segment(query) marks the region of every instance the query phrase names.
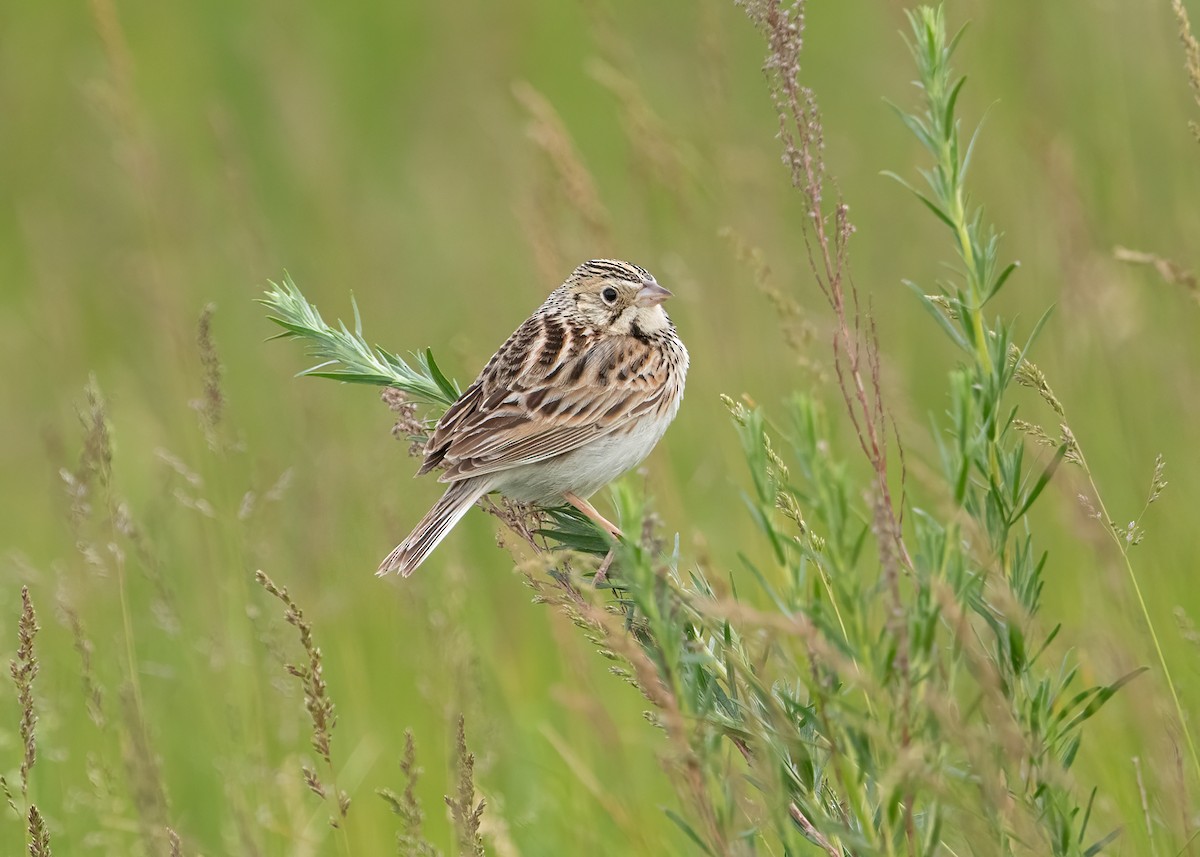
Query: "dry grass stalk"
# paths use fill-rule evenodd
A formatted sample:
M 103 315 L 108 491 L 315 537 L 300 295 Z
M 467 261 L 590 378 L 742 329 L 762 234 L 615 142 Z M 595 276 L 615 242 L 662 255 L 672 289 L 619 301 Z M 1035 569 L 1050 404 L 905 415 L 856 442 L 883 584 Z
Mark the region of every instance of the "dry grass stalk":
M 144 715 L 144 707 L 134 686 L 130 683 L 120 690 L 119 699 L 124 720 L 124 738 L 121 742 L 122 757 L 131 799 L 136 810 L 141 833 L 150 851 L 160 851 L 163 843 L 165 825 L 168 817 L 169 803 L 162 774 L 160 760 L 151 743 L 150 726 Z
M 299 666 L 292 664 L 286 666 L 287 671 L 301 682 L 305 695 L 305 706 L 311 719 L 313 730 L 311 742 L 313 748 L 324 761 L 331 763 L 330 747 L 332 731 L 337 721 L 333 704 L 328 695 L 323 673 L 322 654 L 314 642 L 311 624 L 305 618 L 303 612 L 290 596 L 286 588 L 280 588 L 260 569 L 255 576 L 256 581 L 270 594 L 282 602 L 285 607 L 285 620 L 298 630 L 301 645 L 308 657 L 308 664 Z
M 34 710 L 33 683 L 40 669 L 35 650 L 35 638 L 40 629 L 27 585 L 21 588 L 22 611 L 18 623 L 18 646 L 15 659 L 10 661 L 10 674 L 16 688 L 20 709 L 19 734 L 23 750 L 19 771 L 22 799 L 28 799 L 30 773 L 37 759 L 36 732 L 37 717 Z M 47 857 L 51 854 L 49 835 L 40 812 L 35 804 L 29 803 L 25 815 L 27 819 L 28 851 L 31 857 Z M 0 785 L 11 808 L 21 816 L 7 782 L 0 778 Z
M 133 63 L 131 53 L 118 17 L 115 5 L 109 0 L 92 0 L 91 7 L 94 22 L 108 61 L 114 87 L 121 98 L 112 105 L 122 111 L 122 119 L 129 119 L 128 113 L 132 111 Z
M 285 664 L 286 671 L 300 682 L 304 695 L 304 704 L 312 725 L 310 744 L 324 762 L 331 779 L 332 789 L 327 788 L 314 768 L 302 764 L 301 771 L 304 784 L 321 799 L 335 799 L 337 817 L 331 817 L 330 825 L 340 829 L 340 821 L 346 817 L 350 802 L 349 794 L 336 788 L 336 778 L 331 756 L 331 737 L 337 719 L 333 702 L 328 695 L 326 682 L 323 677 L 323 660 L 321 651 L 314 641 L 311 624 L 285 588 L 278 587 L 264 571 L 257 570 L 255 580 L 271 595 L 285 606 L 284 619 L 297 629 L 301 645 L 307 656 L 307 665 Z
M 484 857 L 485 853 L 479 831 L 481 818 L 486 805 L 484 800 L 475 801 L 474 772 L 475 755 L 468 751 L 465 734 L 465 716 L 460 714 L 457 722 L 456 749 L 457 791 L 455 797 L 445 796 L 444 800 L 450 810 L 456 833 L 460 854 L 476 857 Z
M 824 385 L 829 380 L 825 365 L 811 356 L 811 346 L 817 335 L 816 327 L 808 317 L 799 302 L 778 288 L 773 281 L 771 268 L 761 248 L 751 245 L 731 227 L 723 227 L 719 232 L 719 236 L 727 241 L 731 247 L 736 260 L 751 270 L 756 288 L 768 299 L 776 313 L 779 325 L 786 344 L 795 357 L 799 367 L 811 380 L 814 386 Z
M 1044 373 L 1038 366 L 1028 359 L 1020 359 L 1020 350 L 1014 345 L 1009 348 L 1009 360 L 1015 364 L 1014 377 L 1017 383 L 1035 391 L 1052 410 L 1061 417 L 1065 417 L 1065 411 L 1061 402 L 1052 390 Z
M 1 774 L 0 777 L 0 792 L 4 795 L 5 801 L 16 817 L 20 818 L 22 814 L 16 803 L 16 801 L 7 781 Z
M 221 386 L 223 374 L 223 367 L 219 359 L 212 333 L 212 321 L 216 308 L 215 304 L 209 302 L 202 311 L 197 326 L 197 343 L 202 369 L 203 389 L 201 398 L 190 403 L 199 416 L 202 430 L 209 448 L 215 450 L 221 447 L 218 434 L 224 411 L 225 402 Z
M 28 850 L 30 857 L 51 857 L 50 837 L 43 818 L 36 805 L 30 805 L 27 818 L 28 826 Z
M 570 264 L 569 255 L 554 225 L 557 216 L 555 210 L 553 189 L 545 186 L 545 182 L 534 181 L 529 184 L 529 190 L 514 204 L 514 213 L 532 253 L 533 263 L 541 281 L 547 283 L 554 282 Z
M 76 530 L 77 546 L 87 562 L 102 574 L 115 573 L 122 618 L 126 681 L 120 692 L 121 714 L 126 728 L 122 745 L 123 759 L 142 834 L 151 849 L 162 847 L 168 802 L 141 692 L 134 633 L 134 623 L 128 595 L 126 547 L 131 546 L 147 578 L 154 584 L 160 596 L 152 607 L 163 628 L 179 628 L 152 549 L 113 486 L 113 443 L 107 407 L 94 376 L 86 387 L 86 406 L 80 416 L 84 431 L 80 462 L 74 474 L 62 471 L 72 500 L 71 519 Z M 105 723 L 99 688 L 91 678 L 90 644 L 74 611 L 66 610 L 84 669 L 90 717 L 99 725 Z M 85 525 L 95 511 L 102 528 L 97 538 L 85 532 Z M 94 511 L 92 499 L 98 489 L 101 506 Z
M 176 292 L 166 287 L 168 256 L 162 249 L 170 245 L 165 233 L 173 215 L 173 208 L 166 203 L 159 158 L 145 119 L 139 110 L 135 81 L 135 65 L 133 55 L 114 0 L 90 0 L 92 18 L 108 65 L 109 79 L 94 83 L 91 92 L 109 123 L 116 156 L 130 178 L 129 187 L 134 191 L 138 205 L 139 224 L 147 238 L 147 271 L 142 285 L 156 302 Z
M 790 803 L 788 809 L 791 816 L 807 835 L 832 857 L 842 857 L 842 850 L 831 843 L 824 835 L 819 832 L 802 812 L 794 803 Z
M 39 628 L 27 585 L 21 588 L 22 611 L 18 624 L 18 647 L 15 660 L 10 661 L 10 674 L 16 687 L 21 713 L 19 730 L 23 751 L 20 767 L 21 794 L 24 798 L 28 795 L 29 776 L 37 757 L 35 730 L 37 719 L 34 709 L 33 692 L 33 682 L 39 670 L 39 666 L 34 649 L 34 642 Z
M 66 599 L 65 595 L 60 594 L 59 607 L 69 626 L 71 631 L 75 649 L 80 658 L 81 674 L 88 716 L 97 727 L 103 729 L 106 723 L 106 718 L 104 712 L 102 687 L 96 681 L 92 665 L 92 659 L 95 649 L 94 644 L 87 636 L 78 613 Z
M 183 857 L 182 841 L 178 833 L 173 829 L 169 827 L 166 830 L 169 846 L 169 853 L 170 857 Z
M 1179 37 L 1184 49 L 1186 67 L 1190 84 L 1196 104 L 1200 107 L 1200 44 L 1197 40 L 1192 30 L 1189 17 L 1182 0 L 1172 0 L 1172 7 L 1179 26 Z M 1198 142 L 1200 142 L 1200 124 L 1195 121 L 1190 121 L 1189 126 Z
M 397 848 L 401 857 L 440 857 L 440 851 L 424 838 L 422 831 L 424 813 L 415 792 L 416 784 L 423 770 L 416 765 L 415 741 L 411 730 L 405 730 L 405 749 L 400 765 L 405 781 L 404 791 L 400 794 L 386 788 L 377 789 L 377 793 L 388 805 L 393 813 L 400 818 L 401 829 L 397 836 Z
M 249 178 L 254 172 L 248 160 L 247 143 L 228 106 L 219 102 L 210 106 L 207 113 L 208 124 L 219 153 L 220 161 L 224 166 L 222 172 L 223 184 L 227 194 L 226 212 L 230 216 L 227 222 L 231 235 L 241 244 L 245 270 L 262 270 L 273 256 L 268 250 L 268 242 L 265 236 L 264 211 L 261 203 L 252 189 Z
M 1140 757 L 1134 756 L 1132 762 L 1135 772 L 1136 781 L 1142 808 L 1144 822 L 1146 826 L 1148 840 L 1153 844 L 1154 838 L 1154 826 L 1151 817 L 1148 799 L 1143 777 Z
M 395 421 L 392 430 L 392 436 L 398 440 L 409 442 L 408 454 L 414 458 L 423 455 L 424 444 L 429 433 L 429 427 L 417 417 L 418 405 L 410 400 L 406 393 L 394 387 L 383 387 L 380 392 L 380 398 L 394 415 Z
M 633 168 L 646 178 L 656 181 L 670 192 L 673 198 L 681 204 L 685 202 L 687 189 L 692 185 L 695 177 L 694 156 L 671 131 L 668 123 L 658 116 L 635 81 L 620 70 L 620 63 L 594 59 L 585 65 L 589 75 L 612 93 L 617 100 L 621 125 L 631 150 Z
M 562 196 L 583 221 L 594 244 L 601 247 L 611 246 L 610 217 L 602 202 L 594 182 L 560 117 L 546 98 L 527 82 L 519 81 L 512 86 L 514 97 L 531 116 L 527 130 L 528 136 L 546 156 L 558 180 Z
M 78 414 L 83 430 L 83 447 L 75 470 L 61 469 L 59 474 L 65 485 L 70 505 L 70 521 L 82 551 L 85 547 L 81 534 L 81 528 L 92 512 L 92 498 L 95 488 L 107 489 L 111 481 L 113 452 L 105 404 L 95 377 L 91 376 L 85 389 L 86 407 Z
M 1113 255 L 1116 260 L 1130 264 L 1148 266 L 1152 267 L 1163 281 L 1169 284 L 1182 287 L 1193 301 L 1200 304 L 1200 277 L 1193 271 L 1172 260 L 1151 253 L 1133 250 L 1120 246 L 1113 248 Z

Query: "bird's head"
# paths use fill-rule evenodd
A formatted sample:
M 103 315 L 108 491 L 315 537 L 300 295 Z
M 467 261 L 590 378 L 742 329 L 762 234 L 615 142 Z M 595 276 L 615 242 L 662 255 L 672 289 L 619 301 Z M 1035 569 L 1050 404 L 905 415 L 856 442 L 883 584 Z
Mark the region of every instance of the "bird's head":
M 567 301 L 567 309 L 591 327 L 615 334 L 641 336 L 651 334 L 669 326 L 670 322 L 661 304 L 673 294 L 658 284 L 654 277 L 641 267 L 624 261 L 599 259 L 587 261 L 576 268 L 563 287 Z

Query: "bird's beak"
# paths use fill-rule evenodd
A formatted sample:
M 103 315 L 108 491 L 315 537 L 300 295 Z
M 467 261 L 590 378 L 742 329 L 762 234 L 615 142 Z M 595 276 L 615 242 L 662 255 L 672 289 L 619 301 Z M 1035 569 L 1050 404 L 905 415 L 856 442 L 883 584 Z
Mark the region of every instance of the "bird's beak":
M 640 307 L 652 307 L 660 304 L 672 296 L 671 292 L 658 284 L 653 279 L 645 282 L 643 286 L 637 293 L 635 297 L 634 304 Z

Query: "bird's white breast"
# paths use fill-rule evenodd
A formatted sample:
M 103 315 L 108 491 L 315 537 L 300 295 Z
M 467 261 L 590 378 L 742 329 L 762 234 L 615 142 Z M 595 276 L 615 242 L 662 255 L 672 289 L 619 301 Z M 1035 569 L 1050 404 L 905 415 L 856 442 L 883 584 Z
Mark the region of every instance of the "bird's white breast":
M 661 413 L 647 416 L 565 454 L 498 473 L 495 490 L 518 502 L 546 505 L 560 503 L 564 493 L 569 492 L 585 498 L 641 463 L 656 445 L 677 413 L 682 396 L 681 391 Z

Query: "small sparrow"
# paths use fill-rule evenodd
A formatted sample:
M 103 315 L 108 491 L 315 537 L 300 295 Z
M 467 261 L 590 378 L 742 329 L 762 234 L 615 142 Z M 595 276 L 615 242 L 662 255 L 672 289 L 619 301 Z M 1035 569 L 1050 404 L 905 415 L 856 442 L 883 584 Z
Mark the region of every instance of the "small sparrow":
M 689 361 L 688 353 L 661 304 L 672 295 L 644 269 L 624 261 L 593 260 L 581 264 L 505 342 L 466 391 L 443 415 L 426 445 L 420 475 L 441 467 L 448 489 L 407 538 L 381 563 L 378 574 L 397 572 L 407 577 L 419 566 L 478 499 L 493 491 L 514 501 L 545 506 L 569 503 L 615 537 L 621 533 L 589 504 L 586 498 L 642 461 L 655 446 L 680 408 Z

